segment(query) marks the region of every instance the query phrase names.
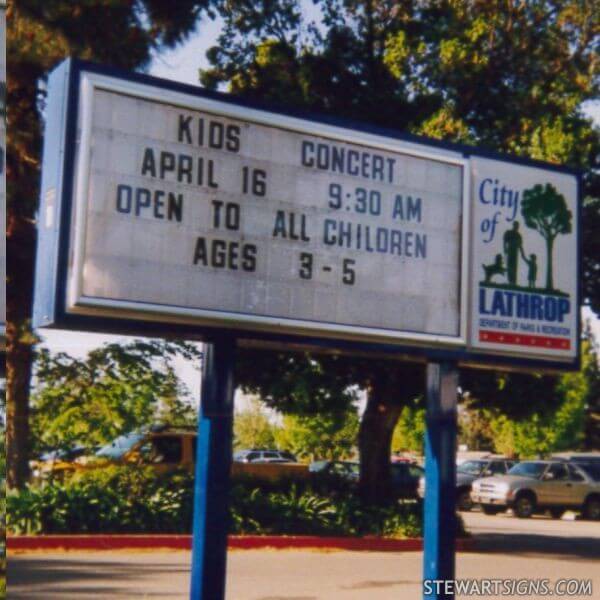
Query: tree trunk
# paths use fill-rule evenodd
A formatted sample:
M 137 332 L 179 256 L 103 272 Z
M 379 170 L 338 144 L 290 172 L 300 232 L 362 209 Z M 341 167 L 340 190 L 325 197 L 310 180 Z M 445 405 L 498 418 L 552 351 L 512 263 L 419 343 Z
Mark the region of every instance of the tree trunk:
M 547 262 L 546 285 L 546 290 L 550 291 L 554 289 L 553 282 L 553 246 L 554 238 L 549 237 L 546 239 L 547 253 Z
M 367 392 L 367 405 L 360 424 L 359 435 L 360 470 L 360 491 L 362 499 L 369 504 L 384 504 L 390 501 L 392 494 L 392 486 L 390 464 L 392 435 L 400 414 L 402 407 L 400 403 L 391 403 L 383 390 L 383 386 L 379 387 L 374 385 Z
M 424 392 L 425 381 L 422 366 L 409 363 L 396 362 L 383 365 L 367 390 L 367 405 L 360 424 L 358 444 L 360 457 L 360 481 L 359 486 L 361 497 L 366 504 L 384 504 L 392 500 L 392 486 L 390 465 L 392 436 L 402 409 L 406 404 Z
M 25 343 L 15 342 L 10 331 L 14 324 L 7 325 L 7 335 L 8 341 L 6 367 L 7 387 L 7 416 L 6 431 L 7 485 L 11 488 L 21 488 L 26 484 L 29 472 L 28 462 L 29 456 L 29 382 L 31 373 L 32 351 L 32 345 Z
M 36 229 L 35 216 L 39 197 L 41 138 L 41 125 L 37 102 L 39 97 L 38 82 L 43 75 L 45 67 L 34 58 L 17 53 L 14 60 L 8 62 L 8 121 L 6 165 L 7 194 L 6 263 L 7 284 L 6 305 L 6 337 L 7 345 L 6 368 L 6 410 L 7 414 L 6 439 L 7 483 L 9 487 L 23 487 L 27 481 L 29 453 L 29 392 L 34 346 L 36 339 L 31 330 L 31 320 L 33 300 L 33 280 L 36 246 Z M 12 5 L 13 17 L 19 21 L 18 9 Z
M 7 415 L 6 432 L 7 486 L 13 488 L 21 488 L 27 483 L 29 472 L 29 395 L 33 356 L 33 346 L 36 340 L 30 328 L 32 302 L 35 243 L 35 230 L 33 221 L 20 215 L 9 214 L 7 233 L 7 271 L 8 279 L 6 336 L 7 340 L 6 373 L 6 405 Z

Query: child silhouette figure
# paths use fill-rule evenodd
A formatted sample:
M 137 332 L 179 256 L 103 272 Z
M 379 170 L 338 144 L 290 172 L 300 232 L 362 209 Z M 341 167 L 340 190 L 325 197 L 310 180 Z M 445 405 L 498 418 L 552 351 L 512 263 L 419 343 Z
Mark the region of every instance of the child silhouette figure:
M 528 276 L 527 276 L 529 288 L 535 288 L 535 285 L 537 277 L 537 258 L 536 254 L 530 254 L 529 259 L 523 254 L 523 258 L 528 267 Z

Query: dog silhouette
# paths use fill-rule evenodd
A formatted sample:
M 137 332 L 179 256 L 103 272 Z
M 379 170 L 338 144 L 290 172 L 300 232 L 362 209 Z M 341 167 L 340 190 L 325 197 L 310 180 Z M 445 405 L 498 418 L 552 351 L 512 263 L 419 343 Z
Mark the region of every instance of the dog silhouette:
M 489 284 L 492 280 L 493 276 L 498 275 L 504 275 L 506 272 L 503 261 L 503 258 L 501 254 L 497 254 L 493 263 L 488 265 L 484 264 L 482 266 L 484 270 L 484 282 Z

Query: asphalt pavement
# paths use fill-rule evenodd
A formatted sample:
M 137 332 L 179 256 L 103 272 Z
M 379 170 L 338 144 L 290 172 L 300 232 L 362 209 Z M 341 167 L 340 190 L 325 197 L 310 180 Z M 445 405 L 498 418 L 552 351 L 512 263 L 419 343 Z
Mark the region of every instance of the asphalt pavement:
M 576 557 L 584 559 L 600 560 L 600 523 L 576 519 L 574 513 L 568 513 L 560 520 L 554 519 L 544 516 L 535 516 L 529 519 L 517 519 L 510 513 L 503 513 L 493 516 L 489 516 L 477 511 L 461 513 L 467 529 L 474 538 L 476 549 L 489 553 L 516 554 L 539 554 L 547 556 L 562 556 L 568 559 Z M 600 598 L 600 588 L 598 588 L 598 598 Z
M 421 598 L 422 556 L 420 552 L 392 553 L 301 551 L 242 550 L 229 552 L 228 560 L 227 600 L 416 600 Z M 8 579 L 8 598 L 22 600 L 68 600 L 183 599 L 188 597 L 190 552 L 151 552 L 146 552 L 21 554 L 9 556 Z M 547 578 L 552 582 L 562 578 L 592 579 L 593 597 L 600 598 L 600 523 L 539 518 L 520 520 L 504 515 L 488 516 L 477 513 L 464 513 L 465 522 L 474 535 L 477 551 L 457 555 L 457 578 Z M 591 597 L 575 595 L 569 598 Z M 486 598 L 500 598 L 489 594 Z

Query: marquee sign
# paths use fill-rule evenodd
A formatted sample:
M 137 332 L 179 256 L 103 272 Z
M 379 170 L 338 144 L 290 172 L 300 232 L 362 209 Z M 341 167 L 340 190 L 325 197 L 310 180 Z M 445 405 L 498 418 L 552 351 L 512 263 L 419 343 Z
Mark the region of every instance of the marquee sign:
M 478 362 L 484 357 L 526 357 L 568 366 L 576 360 L 578 335 L 577 254 L 577 179 L 572 173 L 544 165 L 517 164 L 503 157 L 487 158 L 459 148 L 328 121 L 302 118 L 240 103 L 227 96 L 139 75 L 116 74 L 96 66 L 69 60 L 50 76 L 37 274 L 36 323 L 40 326 L 81 326 L 82 320 L 106 319 L 112 329 L 151 322 L 167 330 L 170 324 L 233 330 L 247 337 L 289 336 L 291 340 L 319 339 L 330 345 L 349 344 L 453 353 L 466 361 Z

